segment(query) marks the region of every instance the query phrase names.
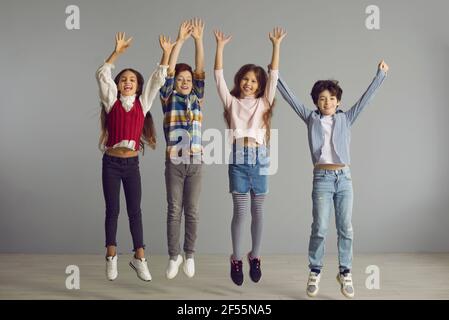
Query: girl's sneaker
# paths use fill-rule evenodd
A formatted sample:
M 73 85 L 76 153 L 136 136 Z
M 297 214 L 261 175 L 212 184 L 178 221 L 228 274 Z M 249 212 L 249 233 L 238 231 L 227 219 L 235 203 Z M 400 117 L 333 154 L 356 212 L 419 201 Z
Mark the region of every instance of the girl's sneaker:
M 354 291 L 352 279 L 352 274 L 350 273 L 338 273 L 337 276 L 337 280 L 341 286 L 341 291 L 344 296 L 348 298 L 353 298 L 354 296 Z
M 235 284 L 239 286 L 242 285 L 243 281 L 242 261 L 243 260 L 233 260 L 231 256 L 230 262 L 231 266 L 230 275 L 232 280 Z
M 249 274 L 252 281 L 257 283 L 260 279 L 262 274 L 261 269 L 261 260 L 258 258 L 251 258 L 249 253 L 248 253 L 247 257 L 250 266 L 250 270 Z
M 319 290 L 319 286 L 320 278 L 321 274 L 316 272 L 310 271 L 307 285 L 306 292 L 309 297 L 314 297 L 318 294 Z
M 117 255 L 113 256 L 107 256 L 106 259 L 106 276 L 109 281 L 112 281 L 116 279 L 118 275 L 117 264 Z
M 152 278 L 148 268 L 147 262 L 145 258 L 138 259 L 138 258 L 133 257 L 129 264 L 131 268 L 135 270 L 138 278 L 142 280 L 147 282 L 152 280 Z

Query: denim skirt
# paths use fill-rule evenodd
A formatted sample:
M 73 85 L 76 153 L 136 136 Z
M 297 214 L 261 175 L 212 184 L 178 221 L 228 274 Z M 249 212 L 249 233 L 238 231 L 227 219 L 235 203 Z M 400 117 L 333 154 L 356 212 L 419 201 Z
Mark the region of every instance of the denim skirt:
M 234 193 L 245 194 L 251 191 L 251 192 L 256 195 L 268 194 L 268 177 L 269 157 L 267 153 L 267 148 L 264 146 L 251 147 L 247 146 L 239 146 L 233 143 L 233 150 L 230 157 L 230 163 L 228 167 L 229 183 L 229 192 Z

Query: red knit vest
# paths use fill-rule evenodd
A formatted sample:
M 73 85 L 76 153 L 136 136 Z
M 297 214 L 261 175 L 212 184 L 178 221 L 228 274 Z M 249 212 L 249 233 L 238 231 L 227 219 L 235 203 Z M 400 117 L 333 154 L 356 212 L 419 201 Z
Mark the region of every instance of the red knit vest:
M 108 139 L 105 147 L 111 148 L 116 144 L 124 140 L 131 140 L 135 141 L 135 151 L 139 150 L 140 145 L 140 141 L 145 119 L 139 97 L 136 97 L 132 108 L 127 112 L 123 107 L 119 98 L 117 100 L 106 117 L 106 121 L 108 133 Z

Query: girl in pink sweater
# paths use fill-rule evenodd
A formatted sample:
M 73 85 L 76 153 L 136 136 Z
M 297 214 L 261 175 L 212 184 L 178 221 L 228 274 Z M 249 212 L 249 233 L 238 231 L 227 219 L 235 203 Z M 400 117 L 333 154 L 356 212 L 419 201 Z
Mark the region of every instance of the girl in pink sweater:
M 252 64 L 247 64 L 241 67 L 234 77 L 234 88 L 229 92 L 223 74 L 223 54 L 224 46 L 231 40 L 231 36 L 225 36 L 221 31 L 215 30 L 215 34 L 217 45 L 215 63 L 215 79 L 219 95 L 224 105 L 224 115 L 227 125 L 231 129 L 233 145 L 232 159 L 228 168 L 230 193 L 232 194 L 234 208 L 231 229 L 233 252 L 230 259 L 231 265 L 230 275 L 233 282 L 238 285 L 243 284 L 242 257 L 241 246 L 244 218 L 251 197 L 251 225 L 252 249 L 247 255 L 250 268 L 250 277 L 253 282 L 259 282 L 261 274 L 260 246 L 261 242 L 263 217 L 263 202 L 268 191 L 267 168 L 270 162 L 266 152 L 270 137 L 270 126 L 278 76 L 280 44 L 286 33 L 283 29 L 275 28 L 269 35 L 273 48 L 271 64 L 271 69 L 268 75 L 262 67 Z

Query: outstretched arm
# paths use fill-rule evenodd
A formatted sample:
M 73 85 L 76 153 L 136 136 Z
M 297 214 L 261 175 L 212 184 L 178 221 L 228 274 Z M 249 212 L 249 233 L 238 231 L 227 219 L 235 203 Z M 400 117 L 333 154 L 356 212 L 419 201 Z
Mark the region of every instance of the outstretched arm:
M 115 48 L 111 55 L 107 59 L 103 65 L 97 70 L 96 75 L 97 83 L 98 81 L 100 99 L 103 106 L 104 106 L 107 113 L 109 112 L 116 100 L 118 92 L 117 87 L 112 77 L 112 70 L 114 67 L 114 63 L 118 57 L 120 55 L 126 51 L 131 45 L 132 37 L 128 39 L 125 38 L 125 32 L 118 32 L 115 37 Z
M 197 18 L 196 18 L 192 20 L 191 19 L 192 31 L 192 37 L 194 38 L 195 44 L 195 63 L 196 67 L 195 72 L 197 74 L 202 74 L 204 71 L 204 54 L 203 39 L 204 23 L 201 19 Z
M 268 78 L 265 90 L 265 96 L 271 106 L 273 104 L 276 92 L 276 88 L 278 80 L 278 76 L 280 49 L 280 45 L 283 39 L 286 35 L 286 31 L 281 28 L 277 27 L 272 30 L 274 31 L 269 33 L 269 39 L 271 40 L 273 47 L 272 52 L 272 56 Z
M 172 43 L 170 37 L 167 37 L 163 35 L 160 35 L 159 39 L 159 43 L 163 53 L 161 58 L 160 65 L 168 66 L 170 55 L 176 43 L 177 42 Z
M 192 30 L 192 36 L 195 42 L 195 70 L 193 76 L 193 89 L 195 93 L 199 100 L 199 104 L 203 107 L 203 102 L 205 82 L 204 61 L 203 33 L 204 29 L 204 23 L 200 18 L 195 18 L 191 20 Z
M 271 40 L 273 47 L 271 65 L 271 69 L 274 70 L 279 70 L 280 45 L 283 39 L 286 35 L 287 34 L 285 30 L 281 28 L 277 27 L 272 30 L 274 31 L 269 33 L 269 39 Z
M 164 84 L 167 75 L 168 63 L 169 57 L 175 43 L 172 43 L 169 37 L 165 37 L 164 35 L 159 35 L 159 43 L 161 48 L 163 52 L 160 64 L 156 69 L 151 75 L 142 93 L 141 98 L 140 96 L 143 109 L 143 113 L 146 114 L 150 110 L 154 100 L 160 89 Z
M 178 36 L 175 44 L 170 55 L 169 62 L 169 67 L 168 72 L 170 75 L 174 73 L 175 68 L 181 48 L 186 39 L 192 34 L 192 27 L 189 21 L 184 21 L 180 26 Z
M 227 36 L 222 32 L 218 30 L 214 30 L 217 45 L 216 50 L 215 63 L 214 70 L 215 68 L 214 74 L 218 93 L 225 107 L 226 108 L 230 107 L 233 98 L 230 93 L 224 78 L 223 71 L 223 56 L 224 46 L 231 40 L 232 36 Z
M 170 38 L 163 35 L 160 35 L 159 41 L 161 48 L 163 52 L 161 60 L 161 65 L 166 67 L 168 69 L 169 60 L 173 51 L 176 42 L 172 43 Z M 166 103 L 168 98 L 169 98 L 173 91 L 173 83 L 174 85 L 173 72 L 169 77 L 167 73 L 168 71 L 167 69 L 164 76 L 165 77 L 164 81 L 160 89 L 160 96 L 163 107 L 164 107 Z
M 280 92 L 282 96 L 303 121 L 306 122 L 313 110 L 310 109 L 304 106 L 304 104 L 300 101 L 298 99 L 290 89 L 285 81 L 279 76 L 277 87 Z
M 377 73 L 375 77 L 367 89 L 358 101 L 347 111 L 345 113 L 350 124 L 352 125 L 355 121 L 361 112 L 370 102 L 379 88 L 383 82 L 386 76 L 387 72 L 389 68 L 387 64 L 382 60 L 378 65 Z
M 215 70 L 219 70 L 223 69 L 223 53 L 225 45 L 232 39 L 231 35 L 227 36 L 222 32 L 218 30 L 214 30 L 217 45 L 216 48 L 215 64 L 214 68 Z

